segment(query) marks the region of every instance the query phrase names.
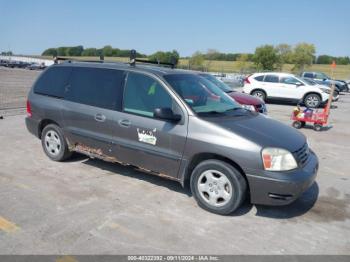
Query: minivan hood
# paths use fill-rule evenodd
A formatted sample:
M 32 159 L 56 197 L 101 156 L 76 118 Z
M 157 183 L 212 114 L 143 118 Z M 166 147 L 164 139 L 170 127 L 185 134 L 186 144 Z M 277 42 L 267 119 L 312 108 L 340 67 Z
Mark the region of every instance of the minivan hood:
M 300 132 L 295 129 L 269 117 L 261 114 L 256 113 L 255 115 L 249 116 L 234 116 L 212 117 L 202 118 L 205 120 L 220 126 L 233 132 L 238 135 L 259 145 L 262 147 L 277 147 L 289 150 L 291 153 L 301 148 L 306 142 L 305 136 Z

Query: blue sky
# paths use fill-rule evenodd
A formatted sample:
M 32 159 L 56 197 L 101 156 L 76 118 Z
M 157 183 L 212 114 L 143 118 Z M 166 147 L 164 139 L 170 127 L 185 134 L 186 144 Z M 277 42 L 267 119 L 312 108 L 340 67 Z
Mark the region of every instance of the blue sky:
M 177 49 L 182 56 L 190 55 L 197 50 L 205 51 L 209 48 L 213 48 L 223 52 L 254 52 L 255 47 L 264 44 L 288 43 L 293 45 L 299 42 L 315 43 L 317 54 L 327 54 L 339 56 L 345 55 L 350 56 L 350 0 L 287 0 L 246 0 L 242 1 L 176 0 L 131 0 L 127 1 L 109 0 L 45 0 L 0 0 L 0 51 L 11 49 L 14 53 L 29 54 L 39 54 L 48 47 L 68 46 L 81 44 L 85 47 L 100 47 L 109 44 L 115 47 L 126 49 L 134 48 L 140 52 L 149 54 L 159 50 L 168 50 Z

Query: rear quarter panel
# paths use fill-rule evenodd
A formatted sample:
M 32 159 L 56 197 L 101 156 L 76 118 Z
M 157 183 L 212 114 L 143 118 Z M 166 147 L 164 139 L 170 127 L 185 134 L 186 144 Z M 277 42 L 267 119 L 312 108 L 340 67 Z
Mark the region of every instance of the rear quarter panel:
M 57 123 L 61 128 L 63 125 L 62 117 L 61 113 L 62 105 L 62 100 L 57 98 L 47 96 L 34 93 L 33 90 L 31 90 L 28 97 L 28 101 L 30 102 L 32 114 L 32 118 L 39 123 L 44 120 L 50 120 Z

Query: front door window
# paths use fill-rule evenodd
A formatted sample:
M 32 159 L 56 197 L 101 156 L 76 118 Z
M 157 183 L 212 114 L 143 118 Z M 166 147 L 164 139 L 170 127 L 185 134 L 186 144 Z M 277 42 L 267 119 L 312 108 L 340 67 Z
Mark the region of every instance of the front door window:
M 149 117 L 153 117 L 155 108 L 169 108 L 173 109 L 173 100 L 171 97 L 161 84 L 156 80 L 148 76 L 141 74 L 130 72 L 127 77 L 127 81 L 124 93 L 124 98 L 123 111 L 126 112 Z

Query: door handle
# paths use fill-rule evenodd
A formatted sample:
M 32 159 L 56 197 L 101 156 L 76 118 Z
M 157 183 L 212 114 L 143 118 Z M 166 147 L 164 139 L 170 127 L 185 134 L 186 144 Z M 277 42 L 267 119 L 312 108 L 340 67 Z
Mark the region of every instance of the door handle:
M 131 123 L 129 120 L 125 119 L 121 120 L 118 121 L 118 122 L 120 126 L 125 127 L 130 127 Z
M 95 120 L 99 122 L 104 122 L 106 119 L 106 117 L 102 114 L 99 113 L 95 115 Z

